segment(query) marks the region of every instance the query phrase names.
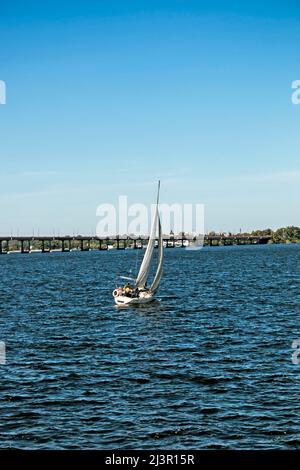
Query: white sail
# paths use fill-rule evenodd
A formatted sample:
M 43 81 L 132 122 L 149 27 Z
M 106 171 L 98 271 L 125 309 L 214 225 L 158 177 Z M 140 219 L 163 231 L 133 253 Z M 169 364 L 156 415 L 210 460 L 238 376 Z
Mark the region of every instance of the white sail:
M 128 286 L 116 288 L 113 292 L 116 304 L 122 306 L 134 304 L 145 304 L 152 301 L 157 290 L 162 276 L 163 260 L 163 239 L 161 223 L 158 210 L 160 182 L 158 182 L 158 189 L 156 207 L 148 243 L 137 277 L 135 281 L 135 285 L 133 289 Z M 158 252 L 156 272 L 150 288 L 146 286 L 148 278 L 155 245 L 157 224 L 158 226 Z M 122 277 L 129 280 L 133 280 L 128 277 Z
M 163 268 L 163 238 L 161 224 L 159 216 L 158 217 L 158 230 L 159 234 L 158 247 L 158 264 L 156 273 L 154 279 L 150 288 L 153 293 L 155 293 L 158 288 L 162 276 Z
M 150 265 L 153 253 L 155 242 L 155 238 L 157 223 L 157 218 L 158 210 L 156 206 L 156 209 L 155 214 L 152 226 L 151 232 L 146 250 L 138 275 L 136 279 L 135 286 L 139 288 L 144 288 L 146 284 L 149 273 Z
M 150 266 L 151 261 L 155 244 L 156 232 L 158 218 L 158 207 L 159 197 L 160 181 L 158 184 L 158 189 L 156 207 L 150 235 L 148 243 L 140 269 L 135 282 L 135 287 L 140 288 L 144 288 L 146 284 L 148 278 Z

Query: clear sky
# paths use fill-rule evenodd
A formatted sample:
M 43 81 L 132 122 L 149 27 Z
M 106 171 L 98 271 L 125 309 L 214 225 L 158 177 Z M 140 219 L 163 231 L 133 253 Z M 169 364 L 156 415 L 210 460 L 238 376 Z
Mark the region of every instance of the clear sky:
M 1 1 L 0 26 L 0 79 L 7 83 L 7 104 L 0 106 L 0 202 L 1 206 L 0 233 L 6 233 L 89 233 L 94 231 L 97 223 L 96 208 L 100 203 L 115 203 L 119 195 L 128 195 L 129 203 L 153 201 L 158 176 L 162 182 L 161 202 L 205 203 L 205 230 L 232 231 L 300 224 L 300 107 L 291 103 L 291 82 L 300 78 L 300 0 L 203 1 L 199 0 L 133 0 L 19 1 Z

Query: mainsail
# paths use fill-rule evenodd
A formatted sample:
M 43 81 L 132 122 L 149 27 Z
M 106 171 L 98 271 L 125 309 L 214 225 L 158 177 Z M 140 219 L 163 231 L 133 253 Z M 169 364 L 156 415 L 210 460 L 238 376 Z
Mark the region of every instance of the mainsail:
M 163 247 L 162 232 L 158 209 L 159 197 L 160 181 L 158 184 L 158 190 L 156 208 L 150 235 L 148 243 L 144 257 L 138 274 L 135 283 L 135 287 L 140 288 L 144 288 L 146 285 L 149 273 L 151 260 L 152 259 L 155 243 L 157 223 L 159 228 L 158 260 L 158 264 L 157 271 L 152 284 L 151 287 L 154 291 L 157 289 L 162 273 L 163 251 Z
M 163 240 L 161 224 L 159 216 L 158 217 L 159 236 L 158 245 L 158 264 L 156 273 L 153 281 L 150 288 L 154 293 L 157 289 L 159 285 L 162 276 L 163 266 Z

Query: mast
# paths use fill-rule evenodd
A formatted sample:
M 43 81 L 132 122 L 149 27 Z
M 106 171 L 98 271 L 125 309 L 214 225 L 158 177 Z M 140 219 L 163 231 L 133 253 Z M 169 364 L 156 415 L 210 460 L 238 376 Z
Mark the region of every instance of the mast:
M 159 200 L 160 188 L 160 180 L 158 180 L 158 184 L 157 197 L 156 205 L 156 209 L 158 209 Z

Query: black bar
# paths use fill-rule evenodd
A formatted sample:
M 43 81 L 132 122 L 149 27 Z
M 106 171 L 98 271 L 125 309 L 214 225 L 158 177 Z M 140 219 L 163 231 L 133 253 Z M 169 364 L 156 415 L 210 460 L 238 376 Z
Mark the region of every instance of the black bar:
M 240 469 L 248 468 L 254 469 L 257 464 L 270 468 L 271 464 L 276 463 L 276 466 L 286 468 L 296 468 L 300 460 L 300 452 L 297 450 L 282 450 L 270 451 L 272 450 L 250 451 L 220 450 L 205 450 L 201 451 L 193 450 L 156 450 L 143 451 L 129 450 L 124 451 L 120 450 L 82 451 L 32 451 L 8 450 L 0 453 L 1 462 L 6 459 L 12 465 L 18 465 L 20 469 L 29 464 L 38 466 L 45 465 L 76 463 L 76 467 L 91 468 L 99 469 L 102 465 L 106 468 L 129 468 L 133 469 L 150 468 L 154 469 L 165 468 L 173 469 L 174 468 L 206 469 L 215 468 L 223 469 L 232 467 Z

